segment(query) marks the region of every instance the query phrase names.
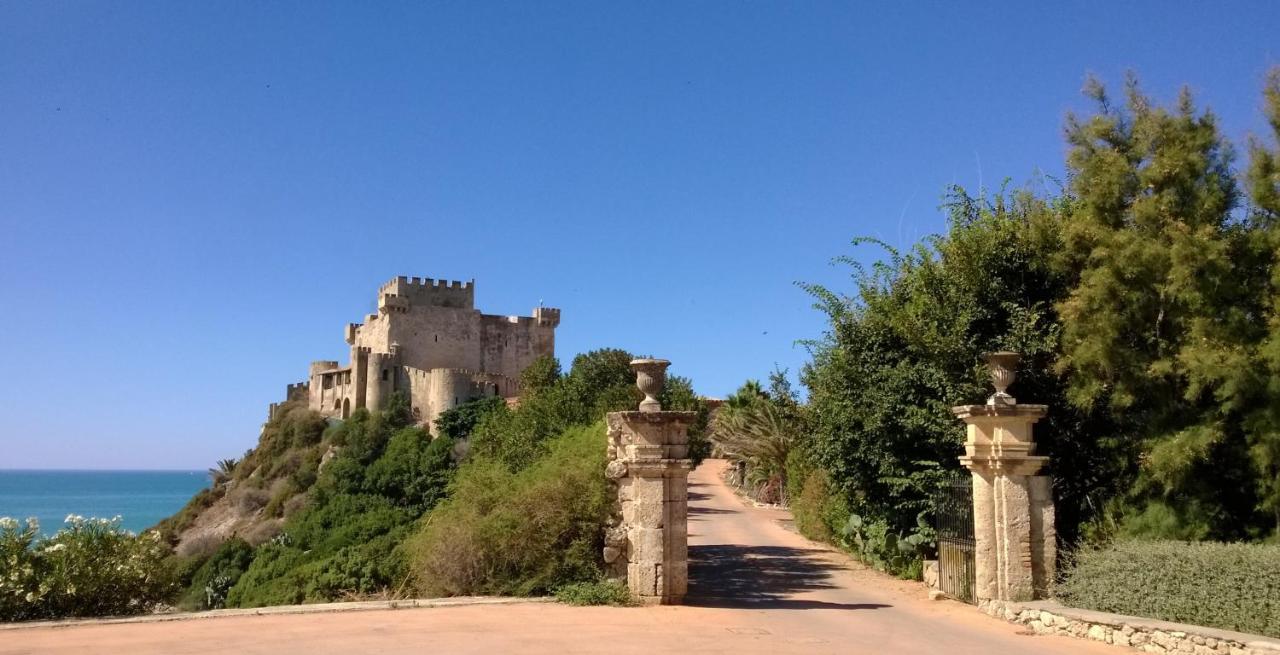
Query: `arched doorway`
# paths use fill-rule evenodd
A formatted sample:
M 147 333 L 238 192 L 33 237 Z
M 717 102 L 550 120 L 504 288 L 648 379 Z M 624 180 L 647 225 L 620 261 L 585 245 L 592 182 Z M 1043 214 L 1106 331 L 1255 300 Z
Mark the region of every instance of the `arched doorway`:
M 342 403 L 342 407 L 341 416 L 343 420 L 349 419 L 350 411 L 350 399 L 343 399 Z

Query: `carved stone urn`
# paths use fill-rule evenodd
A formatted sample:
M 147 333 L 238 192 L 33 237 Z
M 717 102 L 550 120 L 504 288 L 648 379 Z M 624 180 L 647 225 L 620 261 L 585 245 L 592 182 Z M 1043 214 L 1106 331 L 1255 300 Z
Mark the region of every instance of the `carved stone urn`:
M 983 358 L 986 362 L 990 371 L 991 381 L 997 392 L 988 399 L 988 405 L 1011 405 L 1016 404 L 1016 400 L 1007 392 L 1007 388 L 1013 384 L 1016 379 L 1016 369 L 1021 357 L 1020 353 L 1009 351 L 1000 351 L 985 354 Z
M 657 359 L 638 359 L 630 361 L 630 365 L 637 375 L 637 386 L 646 396 L 639 406 L 640 412 L 656 412 L 661 411 L 661 406 L 657 398 L 661 393 L 665 384 L 665 371 L 670 364 L 669 360 Z

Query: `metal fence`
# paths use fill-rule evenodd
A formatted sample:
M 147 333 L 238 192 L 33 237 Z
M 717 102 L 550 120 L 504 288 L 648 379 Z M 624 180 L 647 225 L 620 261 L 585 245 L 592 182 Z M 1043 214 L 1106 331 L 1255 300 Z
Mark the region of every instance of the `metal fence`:
M 968 475 L 946 482 L 940 489 L 936 500 L 939 576 L 941 590 L 951 597 L 970 603 L 976 603 L 974 595 L 975 579 L 975 550 L 972 483 Z

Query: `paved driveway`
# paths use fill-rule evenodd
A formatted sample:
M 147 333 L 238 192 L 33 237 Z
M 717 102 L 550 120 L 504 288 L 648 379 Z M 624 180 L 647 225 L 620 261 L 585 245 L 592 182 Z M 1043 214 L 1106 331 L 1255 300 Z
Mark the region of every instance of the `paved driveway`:
M 981 615 L 975 608 L 955 602 L 930 602 L 918 584 L 893 580 L 850 563 L 847 558 L 805 540 L 784 527 L 786 512 L 745 506 L 717 477 L 724 463 L 710 461 L 692 475 L 690 490 L 691 593 L 688 606 L 640 608 L 576 608 L 552 604 L 527 604 L 273 616 L 245 616 L 165 622 L 0 631 L 0 653 L 131 653 L 165 655 L 224 653 L 277 655 L 453 653 L 607 653 L 611 655 L 666 653 L 782 654 L 943 653 L 950 655 L 996 655 L 1018 653 L 1124 653 L 1127 649 L 1060 637 L 1022 635 L 1020 627 Z

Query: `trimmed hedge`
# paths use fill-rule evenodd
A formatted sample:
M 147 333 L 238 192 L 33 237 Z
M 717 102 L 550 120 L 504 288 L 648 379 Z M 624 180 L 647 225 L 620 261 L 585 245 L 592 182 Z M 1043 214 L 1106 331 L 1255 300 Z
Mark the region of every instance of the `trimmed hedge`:
M 1081 608 L 1238 631 L 1280 638 L 1280 545 L 1272 544 L 1154 541 L 1120 541 L 1102 549 L 1080 551 L 1056 592 L 1065 605 Z

